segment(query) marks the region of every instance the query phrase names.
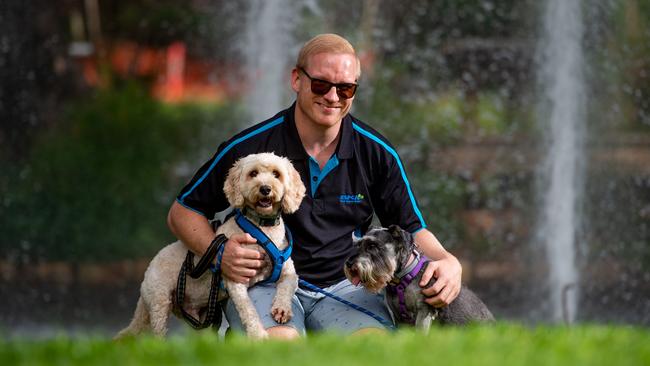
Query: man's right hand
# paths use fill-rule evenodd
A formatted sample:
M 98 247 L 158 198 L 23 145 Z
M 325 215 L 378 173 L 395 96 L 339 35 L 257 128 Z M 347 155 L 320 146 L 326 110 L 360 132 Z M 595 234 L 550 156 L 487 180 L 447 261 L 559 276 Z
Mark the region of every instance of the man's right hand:
M 265 254 L 258 251 L 242 245 L 243 244 L 254 244 L 258 242 L 250 234 L 236 234 L 231 236 L 225 244 L 221 264 L 221 270 L 223 275 L 227 277 L 230 281 L 241 283 L 247 285 L 252 277 L 258 274 L 264 263 Z

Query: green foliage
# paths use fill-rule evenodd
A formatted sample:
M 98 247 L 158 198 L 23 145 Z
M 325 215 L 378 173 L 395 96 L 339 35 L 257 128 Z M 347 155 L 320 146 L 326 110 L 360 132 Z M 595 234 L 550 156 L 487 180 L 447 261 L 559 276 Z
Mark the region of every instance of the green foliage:
M 507 131 L 509 121 L 507 117 L 503 101 L 494 94 L 486 94 L 480 94 L 477 102 L 476 121 L 477 126 L 481 135 L 497 135 L 502 134 Z
M 108 18 L 108 31 L 122 37 L 135 40 L 143 44 L 164 46 L 174 41 L 183 40 L 188 40 L 197 35 L 200 24 L 208 20 L 202 18 L 200 13 L 191 6 L 170 1 L 148 1 L 132 1 L 116 7 L 116 18 Z
M 165 106 L 151 99 L 141 88 L 131 85 L 118 90 L 100 92 L 95 96 L 68 106 L 67 119 L 55 128 L 43 133 L 24 166 L 8 164 L 12 172 L 5 183 L 11 193 L 5 200 L 5 209 L 0 212 L 0 219 L 6 227 L 0 247 L 7 257 L 45 257 L 52 260 L 99 260 L 148 255 L 172 239 L 165 224 L 166 212 L 185 179 L 175 172 L 180 163 L 198 149 L 208 135 L 202 131 L 208 123 L 216 121 L 236 121 L 222 114 L 231 113 L 222 108 L 194 106 Z M 221 130 L 225 133 L 232 129 L 226 122 Z M 198 168 L 200 162 L 191 163 Z
M 386 136 L 398 150 L 406 168 L 424 217 L 429 226 L 448 247 L 453 247 L 463 241 L 463 223 L 458 220 L 457 213 L 467 206 L 472 183 L 460 177 L 450 176 L 447 172 L 434 171 L 430 168 L 432 161 L 438 157 L 437 152 L 446 147 L 459 144 L 469 137 L 481 137 L 502 136 L 510 133 L 515 129 L 503 99 L 496 93 L 485 91 L 470 99 L 456 90 L 440 91 L 433 97 L 425 99 L 417 99 L 400 95 L 398 90 L 405 90 L 402 77 L 404 73 L 401 66 L 395 65 L 374 78 L 369 90 L 370 99 L 360 101 L 360 111 L 354 113 L 364 118 Z
M 416 172 L 418 174 L 411 174 L 411 182 L 417 194 L 418 204 L 423 211 L 422 213 L 429 229 L 444 243 L 445 247 L 449 249 L 453 248 L 461 242 L 462 230 L 462 223 L 456 218 L 456 213 L 464 208 L 467 197 L 467 184 L 459 178 L 445 175 L 439 172 L 431 172 L 430 170 L 410 169 L 408 170 Z
M 240 337 L 233 337 L 222 341 L 210 332 L 197 333 L 161 340 L 147 337 L 116 342 L 99 338 L 72 339 L 63 337 L 46 341 L 6 340 L 0 341 L 0 363 L 10 365 L 173 365 L 177 364 L 188 365 L 216 364 L 221 365 L 340 365 L 413 365 L 424 364 L 500 366 L 517 365 L 642 365 L 650 363 L 650 330 L 641 328 L 604 326 L 553 327 L 545 326 L 530 328 L 517 325 L 499 324 L 492 327 L 434 328 L 428 337 L 406 329 L 392 334 L 345 337 L 335 334 L 318 334 L 290 342 L 272 341 L 255 343 Z
M 594 77 L 603 88 L 597 92 L 598 99 L 602 103 L 593 103 L 594 107 L 590 116 L 591 125 L 597 123 L 601 129 L 619 132 L 627 130 L 636 133 L 650 131 L 650 106 L 648 102 L 650 94 L 650 85 L 647 81 L 648 70 L 650 70 L 650 34 L 647 30 L 650 25 L 650 4 L 646 1 L 614 1 L 609 9 L 607 21 L 611 22 L 601 36 L 604 47 L 596 47 L 590 52 L 595 56 L 591 62 Z
M 479 92 L 476 96 L 468 97 L 456 89 L 441 90 L 426 98 L 415 98 L 408 93 L 407 80 L 403 79 L 404 71 L 401 66 L 395 66 L 375 78 L 370 89 L 370 99 L 361 101 L 361 112 L 374 126 L 380 130 L 397 146 L 408 146 L 412 149 L 414 145 L 419 144 L 418 160 L 426 160 L 434 146 L 454 144 L 467 137 L 477 136 L 482 137 L 503 135 L 511 132 L 515 120 L 509 116 L 505 99 L 498 94 L 487 90 Z

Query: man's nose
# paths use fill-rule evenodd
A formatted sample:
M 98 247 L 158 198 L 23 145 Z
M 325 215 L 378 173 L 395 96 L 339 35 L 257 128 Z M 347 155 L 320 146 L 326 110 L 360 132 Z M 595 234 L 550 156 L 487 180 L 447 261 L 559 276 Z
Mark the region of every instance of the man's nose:
M 265 196 L 269 195 L 271 192 L 271 187 L 267 185 L 264 185 L 259 188 L 260 193 Z
M 337 90 L 335 86 L 332 86 L 327 93 L 323 96 L 326 100 L 334 102 L 336 102 L 340 99 L 337 93 Z

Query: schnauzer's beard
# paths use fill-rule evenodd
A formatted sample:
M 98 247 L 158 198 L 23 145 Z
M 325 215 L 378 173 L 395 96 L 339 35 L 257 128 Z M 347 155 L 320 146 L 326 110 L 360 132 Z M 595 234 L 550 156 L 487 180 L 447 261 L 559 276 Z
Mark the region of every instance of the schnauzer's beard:
M 376 293 L 382 290 L 389 283 L 392 278 L 396 268 L 396 263 L 395 258 L 388 257 L 382 259 L 381 263 L 373 262 L 369 257 L 357 255 L 349 260 L 344 267 L 344 271 L 346 276 L 355 286 L 360 284 L 371 292 Z

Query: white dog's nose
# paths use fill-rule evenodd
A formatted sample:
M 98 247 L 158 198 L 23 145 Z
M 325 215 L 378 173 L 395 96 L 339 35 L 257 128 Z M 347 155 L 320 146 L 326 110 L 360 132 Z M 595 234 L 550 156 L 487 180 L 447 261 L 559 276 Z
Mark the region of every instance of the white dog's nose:
M 264 185 L 260 187 L 259 190 L 262 195 L 267 196 L 271 193 L 271 187 L 266 185 Z

